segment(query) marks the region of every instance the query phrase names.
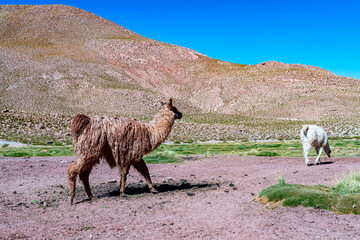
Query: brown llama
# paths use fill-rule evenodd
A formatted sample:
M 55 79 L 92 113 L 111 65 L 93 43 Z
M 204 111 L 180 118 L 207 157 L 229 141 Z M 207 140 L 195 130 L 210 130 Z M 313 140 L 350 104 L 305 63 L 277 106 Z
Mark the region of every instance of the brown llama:
M 172 104 L 172 99 L 167 103 L 161 102 L 162 106 L 161 110 L 154 116 L 153 120 L 147 123 L 142 123 L 135 119 L 117 118 L 107 116 L 97 117 L 89 117 L 85 115 L 77 115 L 72 119 L 71 128 L 74 150 L 79 158 L 68 167 L 68 176 L 72 205 L 75 194 L 77 176 L 79 176 L 84 185 L 85 190 L 89 198 L 93 199 L 89 183 L 89 175 L 94 165 L 98 164 L 104 158 L 111 168 L 118 166 L 121 173 L 120 192 L 120 196 L 124 195 L 126 179 L 130 166 L 133 165 L 144 177 L 151 192 L 158 193 L 152 184 L 148 169 L 142 157 L 151 152 L 166 140 L 176 119 L 180 119 L 183 115 Z

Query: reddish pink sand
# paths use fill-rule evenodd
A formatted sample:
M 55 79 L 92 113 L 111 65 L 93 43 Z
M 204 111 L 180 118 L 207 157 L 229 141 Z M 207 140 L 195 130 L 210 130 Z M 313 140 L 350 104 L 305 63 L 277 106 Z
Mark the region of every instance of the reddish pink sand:
M 360 170 L 360 158 L 331 158 L 332 164 L 307 167 L 302 158 L 255 157 L 222 156 L 218 155 L 207 158 L 198 157 L 186 164 L 176 165 L 149 165 L 152 180 L 161 191 L 156 195 L 147 193 L 141 176 L 131 168 L 128 180 L 130 195 L 126 198 L 115 197 L 119 182 L 119 174 L 117 169 L 111 169 L 105 164 L 98 165 L 89 177 L 94 196 L 99 197 L 93 201 L 83 201 L 87 198 L 83 190 L 82 184 L 78 184 L 78 192 L 75 198 L 76 205 L 70 206 L 68 197 L 67 168 L 75 157 L 31 158 L 0 158 L 0 239 L 162 239 L 360 239 L 360 216 L 350 215 L 339 215 L 330 211 L 302 207 L 269 209 L 260 203 L 252 201 L 264 188 L 277 183 L 276 178 L 283 174 L 287 183 L 334 185 L 334 179 L 351 170 Z

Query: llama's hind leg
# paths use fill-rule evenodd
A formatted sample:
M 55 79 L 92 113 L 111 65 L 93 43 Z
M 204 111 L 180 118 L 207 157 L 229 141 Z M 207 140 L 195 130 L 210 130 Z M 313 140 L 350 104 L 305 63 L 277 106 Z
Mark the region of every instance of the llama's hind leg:
M 89 183 L 89 176 L 91 172 L 93 166 L 87 166 L 82 169 L 80 169 L 80 174 L 79 172 L 80 179 L 83 183 L 84 185 L 85 191 L 90 199 L 94 199 L 94 197 L 93 197 Z
M 303 151 L 305 160 L 305 164 L 308 166 L 310 166 L 308 156 L 308 154 L 311 148 L 311 145 L 309 144 L 305 144 L 303 147 Z
M 68 169 L 68 179 L 70 191 L 70 197 L 71 195 L 70 202 L 72 204 L 73 204 L 73 200 L 75 196 L 76 187 L 76 183 L 78 172 L 78 164 L 77 160 L 70 165 Z
M 121 197 L 125 196 L 124 194 L 126 182 L 127 175 L 129 171 L 131 164 L 127 164 L 127 165 L 121 167 L 121 173 L 120 190 L 120 195 Z
M 144 177 L 151 192 L 154 193 L 158 193 L 158 192 L 153 186 L 149 173 L 149 171 L 143 159 L 138 160 L 140 161 L 135 161 L 133 164 L 133 165 L 137 171 L 139 171 Z
M 322 147 L 316 147 L 317 158 L 316 159 L 315 163 L 316 165 L 321 164 L 320 159 L 321 154 L 323 149 Z

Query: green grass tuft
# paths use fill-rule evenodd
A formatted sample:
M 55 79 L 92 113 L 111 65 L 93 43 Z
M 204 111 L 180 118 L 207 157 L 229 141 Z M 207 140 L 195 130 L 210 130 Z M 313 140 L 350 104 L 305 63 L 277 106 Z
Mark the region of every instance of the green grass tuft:
M 352 171 L 346 176 L 341 179 L 338 179 L 337 182 L 335 189 L 338 193 L 343 194 L 349 194 L 356 193 L 360 193 L 360 171 Z
M 285 181 L 284 175 L 280 175 L 282 176 L 277 177 L 278 183 L 280 185 L 285 185 L 286 184 Z
M 314 185 L 314 186 L 294 184 L 286 184 L 283 176 L 278 178 L 278 184 L 269 187 L 261 191 L 259 195 L 259 199 L 266 199 L 266 202 L 281 202 L 282 206 L 286 206 L 293 207 L 301 205 L 306 207 L 310 207 L 331 210 L 344 214 L 354 213 L 355 214 L 360 214 L 360 191 L 355 187 L 358 187 L 360 183 L 359 172 L 352 172 L 341 180 L 336 187 L 332 187 L 321 185 Z M 343 187 L 348 185 L 351 185 L 348 189 Z M 353 191 L 353 185 L 357 190 Z M 351 184 L 342 184 L 345 182 Z

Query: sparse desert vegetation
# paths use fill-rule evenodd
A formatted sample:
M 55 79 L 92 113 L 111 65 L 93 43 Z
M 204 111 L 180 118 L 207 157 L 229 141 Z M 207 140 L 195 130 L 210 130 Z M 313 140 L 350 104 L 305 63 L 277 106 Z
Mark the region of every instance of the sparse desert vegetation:
M 255 140 L 288 140 L 299 139 L 299 131 L 303 124 L 316 124 L 326 129 L 330 139 L 350 139 L 359 138 L 360 134 L 360 121 L 343 121 L 339 120 L 317 121 L 308 121 L 273 119 L 264 119 L 248 117 L 242 115 L 212 114 L 184 114 L 183 118 L 176 123 L 168 139 L 169 141 L 177 143 L 184 142 L 184 143 L 203 142 L 214 140 L 219 141 L 241 141 L 243 142 Z M 37 113 L 10 110 L 5 112 L 0 112 L 0 139 L 16 141 L 24 143 L 37 145 L 56 144 L 71 144 L 70 127 L 71 115 L 59 114 Z M 135 117 L 141 120 L 148 121 L 152 117 L 149 115 L 123 115 L 122 117 Z

